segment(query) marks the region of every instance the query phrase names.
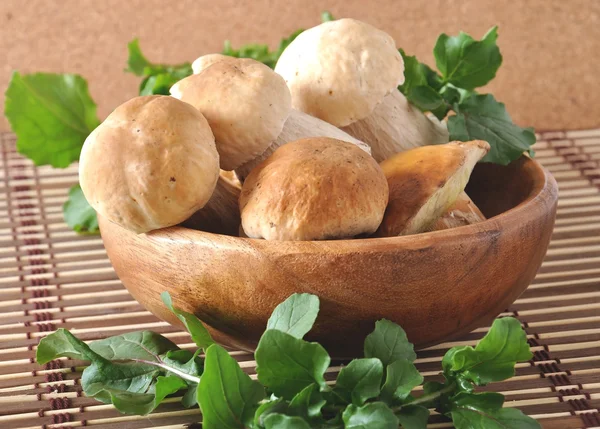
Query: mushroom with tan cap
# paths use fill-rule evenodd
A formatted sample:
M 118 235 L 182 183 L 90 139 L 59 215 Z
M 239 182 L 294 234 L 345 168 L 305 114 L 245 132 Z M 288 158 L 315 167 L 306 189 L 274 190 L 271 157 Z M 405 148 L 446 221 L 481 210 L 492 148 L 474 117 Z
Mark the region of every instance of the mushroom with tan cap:
M 221 162 L 221 168 L 225 170 L 235 170 L 239 177 L 244 178 L 254 166 L 271 154 L 276 148 L 290 141 L 305 137 L 322 136 L 331 137 L 350 142 L 361 147 L 365 151 L 370 151 L 368 146 L 328 123 L 291 108 L 291 97 L 284 80 L 265 65 L 250 59 L 222 58 L 201 71 L 178 82 L 170 89 L 173 96 L 194 106 L 205 116 L 213 131 Z
M 251 172 L 242 186 L 240 205 L 243 229 L 248 237 L 272 240 L 319 240 L 355 237 L 361 234 L 370 234 L 377 229 L 382 219 L 388 199 L 388 185 L 381 168 L 371 156 L 354 145 L 331 138 L 308 138 L 289 143 L 279 148 Z
M 168 96 L 145 96 L 132 99 L 118 107 L 88 136 L 81 151 L 79 168 L 81 188 L 90 205 L 101 215 L 127 229 L 140 233 L 175 225 L 185 220 L 208 203 L 215 190 L 219 176 L 219 159 L 211 129 L 202 114 L 187 104 Z
M 393 236 L 414 234 L 426 231 L 453 205 L 464 190 L 475 164 L 486 155 L 490 148 L 487 142 L 477 140 L 466 142 L 453 142 L 442 145 L 426 146 L 399 153 L 384 161 L 380 164 L 388 181 L 390 198 L 383 220 L 377 231 L 376 236 Z

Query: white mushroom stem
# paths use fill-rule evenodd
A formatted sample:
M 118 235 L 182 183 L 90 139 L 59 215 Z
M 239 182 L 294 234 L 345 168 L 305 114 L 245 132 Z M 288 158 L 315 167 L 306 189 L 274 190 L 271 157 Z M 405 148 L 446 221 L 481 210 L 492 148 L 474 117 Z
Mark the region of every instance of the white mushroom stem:
M 341 128 L 345 132 L 356 138 L 369 144 L 374 158 L 379 162 L 397 153 L 418 147 L 428 145 L 449 143 L 449 134 L 445 124 L 433 117 L 429 117 L 410 103 L 400 91 L 395 90 L 388 95 L 376 107 L 370 115 L 363 119 Z
M 182 223 L 182 226 L 189 228 L 215 233 L 237 236 L 239 231 L 241 221 L 240 216 L 238 201 L 240 193 L 240 188 L 227 178 L 219 177 L 214 191 L 210 199 L 203 208 L 194 213 L 192 216 Z
M 448 229 L 478 223 L 486 220 L 485 216 L 464 191 L 459 198 L 432 226 L 429 230 L 434 231 Z
M 270 156 L 276 149 L 285 144 L 302 138 L 313 137 L 326 137 L 333 138 L 351 143 L 357 146 L 366 152 L 371 153 L 370 147 L 358 139 L 353 137 L 340 129 L 326 122 L 293 108 L 285 123 L 281 132 L 275 141 L 258 157 L 246 163 L 235 170 L 237 177 L 243 182 L 252 169 L 261 162 Z

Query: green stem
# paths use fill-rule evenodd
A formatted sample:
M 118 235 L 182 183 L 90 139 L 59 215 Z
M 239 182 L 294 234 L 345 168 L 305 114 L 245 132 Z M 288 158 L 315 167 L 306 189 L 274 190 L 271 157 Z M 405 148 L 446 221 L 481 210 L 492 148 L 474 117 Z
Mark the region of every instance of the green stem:
M 427 395 L 423 395 L 408 403 L 392 408 L 395 414 L 406 407 L 410 405 L 417 405 L 429 402 L 438 398 L 447 393 L 454 391 L 456 387 L 456 383 L 452 383 L 440 390 Z
M 193 383 L 199 384 L 200 378 L 184 372 L 168 365 L 162 362 L 152 361 L 140 359 L 126 359 L 122 361 L 132 361 L 149 365 L 155 366 L 170 372 L 178 376 L 183 379 Z

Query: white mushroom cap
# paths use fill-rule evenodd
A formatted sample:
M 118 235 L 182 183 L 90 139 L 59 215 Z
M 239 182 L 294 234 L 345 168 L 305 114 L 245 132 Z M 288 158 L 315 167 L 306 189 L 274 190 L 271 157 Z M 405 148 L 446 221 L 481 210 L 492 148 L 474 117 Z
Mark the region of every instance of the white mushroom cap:
M 384 97 L 404 82 L 404 63 L 391 36 L 363 22 L 352 19 L 340 19 L 321 24 L 303 32 L 285 49 L 277 63 L 275 71 L 283 77 L 291 90 L 293 107 L 339 127 L 343 127 L 368 116 Z
M 117 108 L 88 136 L 81 151 L 79 168 L 80 184 L 86 199 L 96 211 L 109 220 L 138 233 L 175 225 L 185 220 L 209 201 L 219 176 L 219 159 L 210 127 L 202 114 L 188 104 L 167 96 L 145 96 L 132 99 Z
M 243 185 L 240 197 L 240 207 L 243 230 L 250 237 L 271 240 L 317 240 L 352 237 L 361 234 L 374 232 L 381 223 L 388 200 L 388 186 L 384 173 L 375 160 L 367 153 L 351 143 L 325 137 L 304 138 L 281 146 L 268 158 L 252 170 Z
M 221 163 L 221 169 L 232 170 L 253 159 L 264 152 L 279 135 L 291 110 L 291 95 L 283 79 L 264 64 L 250 59 L 235 59 L 235 61 L 220 61 L 213 64 L 198 74 L 190 76 L 176 83 L 171 89 L 171 94 L 195 107 L 204 115 L 213 131 Z
M 200 57 L 195 60 L 192 64 L 192 69 L 194 74 L 199 74 L 199 73 L 213 64 L 222 61 L 227 61 L 231 60 L 235 61 L 237 58 L 221 54 L 214 53 L 212 54 L 207 54 Z

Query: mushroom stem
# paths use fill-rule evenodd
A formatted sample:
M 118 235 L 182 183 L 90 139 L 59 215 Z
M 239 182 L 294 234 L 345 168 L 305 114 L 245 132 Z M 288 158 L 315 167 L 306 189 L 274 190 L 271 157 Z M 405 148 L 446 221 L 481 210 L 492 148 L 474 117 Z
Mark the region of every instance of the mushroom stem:
M 341 128 L 345 132 L 356 138 L 369 144 L 374 158 L 380 162 L 397 153 L 418 147 L 428 145 L 449 143 L 449 134 L 445 125 L 434 117 L 426 115 L 410 103 L 400 91 L 395 90 L 383 98 L 381 103 L 377 105 L 371 114 L 363 119 Z
M 276 149 L 285 144 L 302 138 L 317 137 L 326 137 L 333 138 L 351 143 L 357 146 L 366 152 L 371 154 L 369 146 L 361 141 L 331 124 L 296 109 L 292 109 L 290 114 L 284 124 L 282 131 L 276 139 L 261 155 L 237 168 L 235 171 L 239 180 L 243 182 L 253 168 L 271 155 Z
M 468 196 L 464 191 L 462 193 L 454 204 L 434 223 L 430 229 L 432 231 L 443 230 L 478 223 L 487 219 L 476 205 Z
M 185 227 L 215 233 L 237 236 L 240 228 L 240 215 L 238 201 L 240 193 L 240 188 L 227 178 L 219 176 L 214 192 L 209 200 L 204 207 L 196 212 L 189 218 L 180 225 Z

